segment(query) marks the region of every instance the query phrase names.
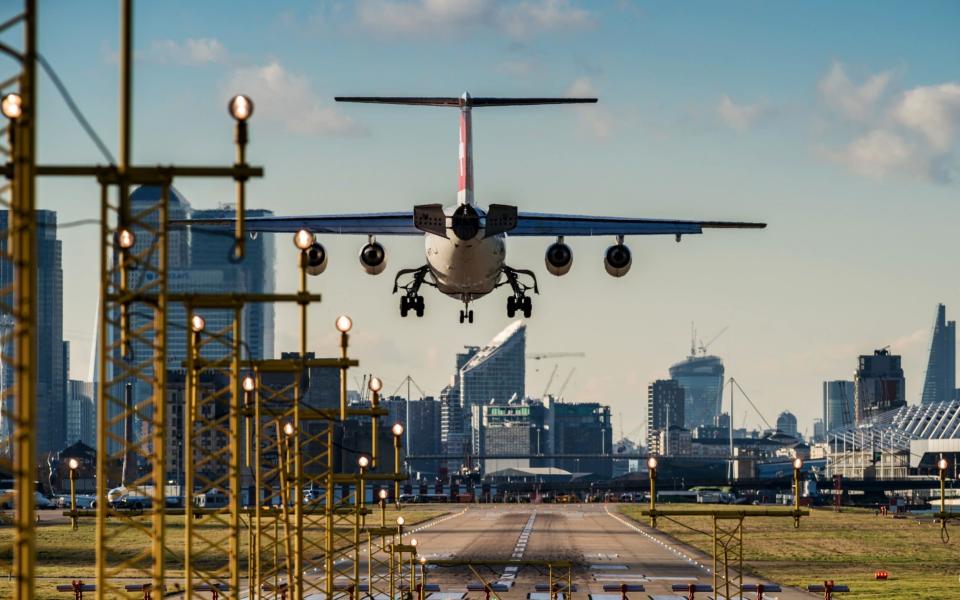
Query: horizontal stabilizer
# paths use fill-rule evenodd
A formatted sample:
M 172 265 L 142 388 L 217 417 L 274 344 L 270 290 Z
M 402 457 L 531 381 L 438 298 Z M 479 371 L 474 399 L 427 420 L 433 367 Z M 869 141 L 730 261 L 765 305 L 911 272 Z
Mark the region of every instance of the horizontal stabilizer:
M 527 98 L 513 97 L 406 97 L 384 96 L 338 96 L 334 99 L 339 102 L 369 103 L 424 106 L 435 106 L 458 107 L 465 106 L 476 107 L 541 105 L 596 103 L 598 98 L 561 98 L 531 97 Z

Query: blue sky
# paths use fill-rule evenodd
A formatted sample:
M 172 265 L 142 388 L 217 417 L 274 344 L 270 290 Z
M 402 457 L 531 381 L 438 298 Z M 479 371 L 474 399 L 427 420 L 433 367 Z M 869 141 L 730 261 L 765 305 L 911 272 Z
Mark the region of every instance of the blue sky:
M 477 201 L 515 203 L 523 209 L 655 217 L 766 220 L 764 232 L 716 232 L 675 243 L 670 239 L 634 239 L 635 265 L 628 277 L 613 281 L 601 269 L 606 239 L 574 241 L 574 270 L 560 280 L 546 274 L 541 258 L 548 241 L 512 240 L 507 262 L 537 271 L 543 283 L 528 330 L 531 351 L 586 351 L 587 358 L 563 363 L 559 379 L 576 365 L 567 399 L 608 401 L 635 437 L 645 411 L 646 385 L 687 353 L 691 320 L 706 338 L 728 324 L 731 329 L 712 346 L 771 422 L 782 409 L 796 412 L 804 429 L 818 415 L 821 380 L 852 377 L 857 355 L 888 344 L 903 354 L 911 402 L 919 397 L 936 302 L 960 311 L 956 256 L 958 149 L 960 138 L 960 5 L 951 2 L 655 3 L 640 2 L 373 0 L 362 2 L 140 2 L 136 10 L 135 155 L 136 162 L 228 163 L 234 150 L 225 100 L 235 91 L 250 94 L 258 105 L 251 126 L 250 159 L 266 166 L 267 178 L 250 185 L 250 203 L 283 214 L 406 209 L 416 203 L 455 201 L 457 125 L 454 112 L 434 109 L 334 105 L 336 94 L 513 95 L 597 94 L 601 103 L 588 109 L 551 107 L 477 111 L 474 122 Z M 355 348 L 365 371 L 377 372 L 391 390 L 409 373 L 429 392 L 436 393 L 449 376 L 459 346 L 483 343 L 508 323 L 501 294 L 478 302 L 474 326 L 458 326 L 457 303 L 428 293 L 426 318 L 400 320 L 389 272 L 423 264 L 421 241 L 388 238 L 388 273 L 375 278 L 364 275 L 356 262 L 360 239 L 326 240 L 332 267 L 312 284 L 326 299 L 311 315 L 311 345 L 319 352 L 334 352 L 333 318 L 348 311 L 356 320 Z M 116 147 L 116 1 L 42 3 L 39 46 L 111 149 Z M 71 339 L 73 376 L 86 373 L 96 302 L 96 282 L 88 277 L 95 232 L 83 227 L 64 231 L 66 335 Z M 45 162 L 102 161 L 45 78 L 41 78 L 40 157 Z M 43 181 L 39 201 L 69 220 L 95 215 L 97 190 L 88 182 Z M 233 199 L 229 182 L 181 182 L 177 186 L 198 208 Z M 278 238 L 278 287 L 294 287 L 292 244 Z M 280 310 L 277 348 L 295 348 L 293 311 Z M 531 365 L 527 391 L 539 395 L 553 365 Z M 737 408 L 736 422 L 759 426 L 759 416 Z

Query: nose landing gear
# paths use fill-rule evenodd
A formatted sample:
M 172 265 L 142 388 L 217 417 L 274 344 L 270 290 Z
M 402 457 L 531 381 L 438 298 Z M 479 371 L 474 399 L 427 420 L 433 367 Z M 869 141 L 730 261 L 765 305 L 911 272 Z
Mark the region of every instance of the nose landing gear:
M 460 311 L 459 317 L 461 325 L 465 321 L 472 324 L 474 320 L 474 315 L 472 310 L 464 309 Z

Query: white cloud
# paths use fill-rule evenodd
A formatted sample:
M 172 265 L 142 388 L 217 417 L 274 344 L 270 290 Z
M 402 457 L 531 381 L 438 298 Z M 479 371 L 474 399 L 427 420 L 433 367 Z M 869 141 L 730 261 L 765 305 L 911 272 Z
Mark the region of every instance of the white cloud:
M 498 65 L 497 69 L 502 72 L 517 78 L 525 78 L 529 77 L 542 69 L 542 65 L 536 59 L 522 59 L 518 60 L 510 60 L 502 62 Z
M 356 134 L 365 131 L 354 120 L 324 102 L 312 88 L 306 77 L 286 70 L 279 62 L 274 61 L 265 65 L 238 69 L 233 74 L 226 87 L 228 94 L 245 93 L 254 99 L 258 116 L 281 123 L 289 132 L 305 134 Z
M 940 85 L 916 87 L 905 92 L 894 107 L 893 114 L 899 123 L 922 134 L 935 150 L 946 151 L 956 144 L 958 131 L 960 127 L 960 83 L 945 83 Z
M 878 179 L 897 173 L 906 173 L 923 176 L 923 158 L 918 147 L 897 134 L 887 130 L 875 129 L 853 140 L 839 151 L 831 150 L 826 151 L 827 156 L 833 160 L 848 167 L 857 174 Z
M 727 94 L 722 95 L 717 107 L 717 111 L 721 119 L 729 126 L 739 131 L 747 130 L 756 121 L 764 116 L 768 115 L 771 111 L 770 107 L 763 103 L 747 104 L 736 104 Z
M 198 65 L 224 63 L 228 61 L 228 52 L 219 40 L 212 38 L 189 38 L 181 43 L 173 40 L 159 40 L 152 43 L 149 50 L 143 54 L 147 60 L 160 63 L 171 63 L 185 65 Z
M 492 0 L 364 0 L 357 7 L 357 18 L 361 26 L 384 33 L 410 36 L 426 34 L 436 36 L 451 35 L 480 28 L 493 29 L 513 38 L 525 39 L 547 31 L 579 29 L 592 26 L 595 21 L 588 11 L 571 5 L 570 0 L 524 0 L 508 3 L 496 2 Z
M 825 104 L 833 110 L 834 116 L 828 118 L 824 131 L 851 140 L 821 152 L 828 159 L 843 165 L 856 174 L 878 179 L 890 176 L 903 176 L 946 184 L 953 179 L 958 167 L 957 146 L 960 141 L 960 83 L 952 82 L 912 88 L 897 94 L 891 89 L 891 71 L 886 71 L 870 76 L 860 85 L 851 84 L 842 65 L 834 61 L 828 72 L 818 83 L 818 89 Z
M 842 64 L 834 61 L 829 71 L 818 83 L 818 90 L 821 98 L 827 106 L 847 117 L 859 121 L 868 120 L 874 112 L 874 108 L 887 88 L 892 78 L 892 73 L 888 71 L 881 72 L 870 76 L 859 86 L 850 81 Z
M 575 105 L 575 110 L 577 111 L 581 130 L 598 139 L 603 140 L 609 138 L 613 131 L 613 119 L 609 112 L 601 106 L 593 104 L 585 104 L 583 105 Z M 587 77 L 582 77 L 575 80 L 566 90 L 566 97 L 594 97 L 598 95 L 591 79 Z

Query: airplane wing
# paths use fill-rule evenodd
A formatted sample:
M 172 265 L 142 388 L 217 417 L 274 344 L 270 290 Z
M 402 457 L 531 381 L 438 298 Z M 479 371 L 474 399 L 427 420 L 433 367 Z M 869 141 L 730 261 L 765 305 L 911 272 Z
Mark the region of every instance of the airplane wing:
M 517 222 L 517 226 L 507 234 L 511 236 L 584 236 L 607 235 L 676 235 L 701 234 L 703 229 L 718 228 L 738 228 L 761 229 L 766 227 L 766 223 L 718 221 L 695 221 L 578 215 L 519 212 Z
M 717 221 L 695 221 L 539 213 L 519 212 L 516 227 L 506 231 L 508 236 L 546 236 L 647 235 L 677 235 L 700 234 L 703 229 L 720 228 L 746 228 L 751 229 L 766 228 L 766 223 Z M 249 217 L 245 220 L 247 230 L 253 232 L 295 232 L 301 229 L 320 234 L 369 235 L 422 235 L 424 231 L 415 227 L 413 211 L 397 212 L 341 214 L 336 215 Z M 197 227 L 232 227 L 234 219 L 226 218 L 178 220 L 176 224 Z
M 305 229 L 313 233 L 371 235 L 423 235 L 414 225 L 412 211 L 398 212 L 344 214 L 334 215 L 251 217 L 245 219 L 246 229 L 251 232 L 295 232 L 301 229 Z M 175 221 L 177 224 L 204 227 L 233 227 L 234 219 L 192 219 Z

